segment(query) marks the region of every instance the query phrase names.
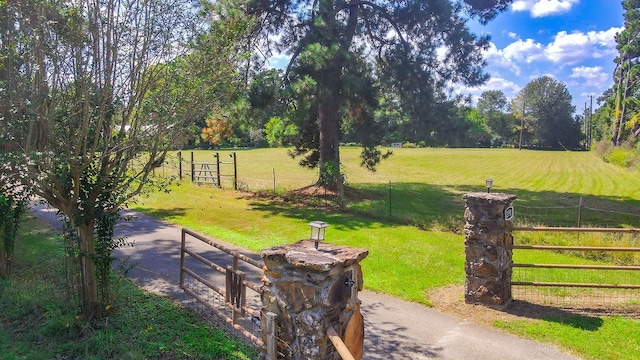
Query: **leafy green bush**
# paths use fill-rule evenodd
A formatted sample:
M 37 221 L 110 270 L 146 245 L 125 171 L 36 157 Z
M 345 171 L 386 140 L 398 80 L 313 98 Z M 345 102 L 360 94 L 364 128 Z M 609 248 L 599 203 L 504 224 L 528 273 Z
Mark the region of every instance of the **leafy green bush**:
M 633 155 L 630 150 L 626 149 L 618 148 L 610 152 L 605 159 L 608 162 L 618 166 L 625 167 L 629 167 L 630 163 L 630 159 L 634 156 Z

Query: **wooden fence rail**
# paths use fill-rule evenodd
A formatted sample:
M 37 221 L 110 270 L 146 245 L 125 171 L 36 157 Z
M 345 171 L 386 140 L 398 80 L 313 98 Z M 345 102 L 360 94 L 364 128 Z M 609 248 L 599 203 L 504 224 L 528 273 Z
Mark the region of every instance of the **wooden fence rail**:
M 573 264 L 536 264 L 512 263 L 511 268 L 518 268 L 557 269 L 570 269 L 606 271 L 640 271 L 640 266 L 597 265 Z M 511 245 L 510 248 L 514 250 L 533 250 L 556 251 L 582 251 L 586 252 L 590 251 L 609 252 L 640 252 L 640 248 L 636 247 L 605 247 L 583 246 L 565 246 L 543 245 Z M 541 232 L 574 232 L 597 233 L 605 233 L 640 234 L 640 229 L 634 228 L 587 228 L 565 227 L 512 227 L 510 231 Z M 640 285 L 636 284 L 579 283 L 559 282 L 519 281 L 512 281 L 510 285 L 551 287 L 575 287 L 590 288 L 613 289 L 640 289 Z

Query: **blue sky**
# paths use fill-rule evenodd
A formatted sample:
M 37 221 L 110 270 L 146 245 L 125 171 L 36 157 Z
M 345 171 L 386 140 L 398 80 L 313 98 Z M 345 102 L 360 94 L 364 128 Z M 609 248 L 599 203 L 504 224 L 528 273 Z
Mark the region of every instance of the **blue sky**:
M 532 80 L 544 75 L 549 75 L 565 84 L 572 96 L 577 113 L 581 113 L 591 94 L 594 98 L 594 107 L 598 108 L 595 99 L 613 84 L 612 76 L 615 65 L 613 61 L 617 53 L 614 37 L 617 32 L 621 31 L 623 24 L 623 11 L 620 0 L 515 0 L 510 8 L 487 25 L 471 23 L 470 27 L 473 32 L 479 34 L 489 34 L 491 38 L 491 48 L 484 53 L 488 64 L 486 70 L 492 78 L 481 88 L 459 88 L 455 90 L 465 93 L 470 93 L 477 97 L 483 90 L 502 90 L 508 98 L 512 97 Z

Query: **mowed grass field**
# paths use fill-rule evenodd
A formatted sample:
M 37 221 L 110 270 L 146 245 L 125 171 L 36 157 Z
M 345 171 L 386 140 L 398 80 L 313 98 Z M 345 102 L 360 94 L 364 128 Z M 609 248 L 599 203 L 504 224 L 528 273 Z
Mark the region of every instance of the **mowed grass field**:
M 439 286 L 464 283 L 464 258 L 463 239 L 460 230 L 463 225 L 463 195 L 468 192 L 485 191 L 484 180 L 489 177 L 495 179 L 492 191 L 516 194 L 516 221 L 521 212 L 530 211 L 525 207 L 577 205 L 581 195 L 586 203 L 607 210 L 593 215 L 604 219 L 611 226 L 640 226 L 640 174 L 608 164 L 589 152 L 550 152 L 508 149 L 393 149 L 393 155 L 381 163 L 376 172 L 372 173 L 360 167 L 359 148 L 343 148 L 340 153 L 348 184 L 355 196 L 346 200 L 345 211 L 337 211 L 322 199 L 314 207 L 304 206 L 275 197 L 271 198 L 230 190 L 230 178 L 223 177 L 223 190 L 214 186 L 192 184 L 188 173 L 190 166 L 183 162 L 183 181 L 178 181 L 169 193 L 157 193 L 139 200 L 134 208 L 210 236 L 239 245 L 254 251 L 296 241 L 308 236 L 308 222 L 321 219 L 331 225 L 326 234 L 329 242 L 368 249 L 371 253 L 363 263 L 366 289 L 381 291 L 413 301 L 429 304 L 428 291 Z M 238 181 L 249 190 L 281 194 L 287 189 L 299 188 L 313 183 L 317 176 L 315 171 L 299 167 L 296 160 L 290 158 L 285 149 L 236 150 Z M 195 151 L 195 162 L 213 161 L 213 151 Z M 233 165 L 221 164 L 221 174 L 233 174 Z M 230 151 L 219 151 L 222 162 L 231 162 Z M 166 175 L 178 167 L 174 163 L 161 171 Z M 542 209 L 552 223 L 559 216 Z M 190 152 L 184 151 L 183 160 L 190 160 Z M 562 209 L 561 213 L 573 213 L 576 209 Z
M 550 152 L 508 149 L 393 149 L 393 155 L 381 163 L 374 174 L 360 167 L 359 148 L 341 148 L 341 157 L 349 191 L 340 212 L 328 201 L 319 199 L 313 207 L 282 199 L 286 191 L 311 185 L 317 178 L 316 171 L 300 168 L 284 149 L 264 149 L 236 151 L 239 185 L 250 192 L 233 192 L 231 178 L 223 177 L 223 190 L 210 185 L 197 185 L 190 182 L 189 167 L 190 151 L 183 152 L 184 180 L 176 182 L 170 193 L 158 193 L 140 199 L 133 208 L 198 232 L 256 251 L 309 237 L 309 221 L 322 220 L 330 224 L 325 237 L 328 242 L 369 249 L 369 255 L 362 263 L 365 288 L 428 305 L 430 292 L 438 287 L 464 284 L 464 240 L 460 230 L 463 225 L 464 193 L 483 191 L 485 178 L 494 178 L 493 192 L 515 193 L 516 224 L 575 225 L 578 204 L 583 201 L 582 225 L 623 226 L 640 227 L 640 173 L 607 164 L 593 154 L 585 152 Z M 601 359 L 640 358 L 640 321 L 605 316 L 596 318 L 545 319 L 495 324 L 509 331 L 559 345 L 585 358 Z M 525 252 L 516 255 L 517 262 L 585 263 L 585 259 L 555 253 L 546 255 Z M 194 158 L 196 162 L 213 161 L 213 151 L 195 151 Z M 177 175 L 177 155 L 161 171 L 165 176 Z M 233 174 L 233 165 L 221 164 L 221 173 Z M 230 151 L 219 151 L 222 161 L 231 162 Z M 591 265 L 604 262 L 588 261 Z M 251 192 L 262 192 L 260 197 Z
M 341 148 L 341 158 L 348 185 L 357 190 L 346 199 L 345 207 L 353 212 L 372 218 L 390 220 L 398 223 L 415 225 L 428 229 L 459 230 L 463 203 L 462 194 L 477 191 L 485 191 L 485 179 L 494 178 L 494 192 L 504 192 L 517 195 L 516 208 L 516 223 L 543 223 L 547 225 L 576 226 L 578 221 L 578 205 L 583 203 L 580 223 L 604 226 L 640 226 L 640 202 L 639 173 L 608 164 L 589 152 L 551 152 L 509 149 L 393 149 L 393 155 L 379 165 L 375 173 L 360 167 L 359 148 Z M 288 157 L 286 149 L 236 150 L 238 182 L 241 189 L 279 194 L 311 184 L 317 179 L 317 171 L 298 166 L 297 161 Z M 225 188 L 233 188 L 230 151 L 220 151 L 222 183 Z M 194 151 L 195 162 L 214 161 L 213 151 Z M 190 151 L 183 151 L 183 180 L 190 178 Z M 177 158 L 175 154 L 162 173 L 177 175 Z M 618 214 L 607 214 L 613 210 Z

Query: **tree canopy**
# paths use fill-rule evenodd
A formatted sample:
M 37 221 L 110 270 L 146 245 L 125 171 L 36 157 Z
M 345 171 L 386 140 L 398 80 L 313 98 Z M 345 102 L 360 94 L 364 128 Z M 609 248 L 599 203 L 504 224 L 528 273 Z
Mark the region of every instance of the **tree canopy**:
M 549 76 L 545 75 L 529 82 L 512 101 L 512 110 L 515 116 L 521 119 L 524 115 L 524 139 L 528 146 L 546 149 L 575 149 L 579 148 L 582 137 L 579 124 L 574 120 L 573 115 L 575 108 L 572 104 L 572 98 L 565 84 Z
M 627 137 L 640 138 L 640 0 L 624 0 L 622 4 L 624 11 L 624 29 L 616 35 L 616 47 L 618 51 L 618 55 L 615 60 L 616 66 L 613 76 L 615 81 L 613 94 L 614 100 L 614 106 L 611 141 L 614 146 L 620 145 Z
M 154 176 L 153 170 L 167 160 L 167 151 L 181 145 L 192 118 L 207 115 L 200 110 L 204 101 L 223 95 L 213 84 L 226 87 L 237 72 L 238 58 L 244 58 L 232 45 L 236 39 L 230 36 L 220 41 L 208 61 L 216 64 L 216 72 L 198 73 L 207 67 L 193 65 L 204 57 L 189 53 L 197 41 L 206 41 L 205 30 L 234 35 L 234 28 L 206 27 L 197 4 L 189 0 L 162 0 L 149 2 L 137 0 L 57 1 L 26 0 L 0 2 L 0 41 L 4 49 L 0 59 L 0 145 L 12 143 L 12 152 L 19 154 L 34 192 L 67 217 L 77 249 L 82 313 L 89 319 L 100 314 L 96 266 L 104 266 L 109 271 L 110 252 L 119 242 L 112 239 L 114 219 L 120 208 L 145 191 L 164 188 L 168 181 Z M 234 65 L 223 66 L 228 61 Z
M 363 147 L 362 164 L 373 169 L 383 155 L 376 148 L 382 138 L 384 126 L 375 115 L 381 92 L 394 94 L 401 103 L 401 110 L 412 120 L 424 125 L 420 131 L 428 131 L 430 123 L 436 122 L 437 102 L 445 99 L 442 90 L 449 83 L 462 83 L 478 86 L 488 78 L 482 71 L 484 64 L 481 51 L 488 45 L 488 37 L 473 35 L 466 26 L 466 16 L 476 17 L 485 23 L 509 5 L 511 0 L 466 0 L 461 2 L 445 0 L 400 2 L 327 0 L 313 1 L 293 1 L 249 0 L 246 6 L 248 13 L 256 17 L 258 25 L 257 40 L 266 50 L 267 55 L 276 52 L 290 54 L 291 58 L 285 73 L 285 80 L 291 91 L 292 110 L 290 117 L 300 131 L 293 142 L 292 156 L 303 156 L 301 164 L 320 168 L 319 183 L 340 190 L 342 185 L 338 144 L 346 121 L 356 133 Z

